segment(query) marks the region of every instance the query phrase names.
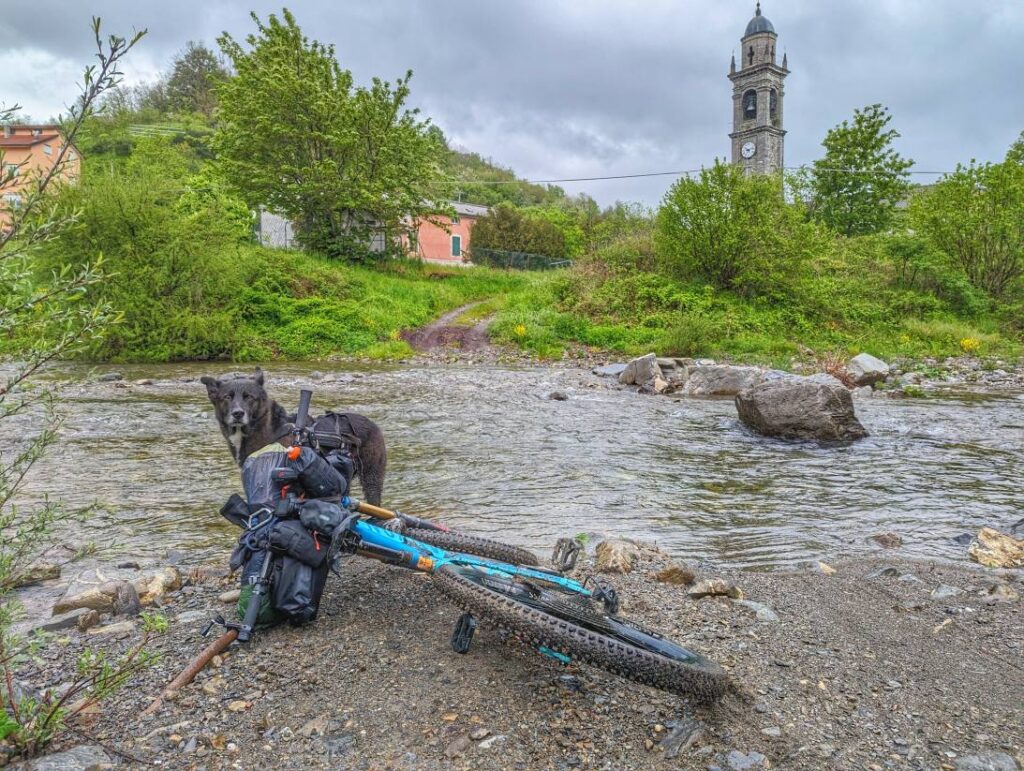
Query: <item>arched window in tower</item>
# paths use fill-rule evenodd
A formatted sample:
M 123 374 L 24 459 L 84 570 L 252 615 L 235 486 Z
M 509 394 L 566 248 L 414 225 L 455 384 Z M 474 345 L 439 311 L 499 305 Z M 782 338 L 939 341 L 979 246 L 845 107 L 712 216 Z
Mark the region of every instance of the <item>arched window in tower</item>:
M 757 118 L 757 94 L 755 90 L 751 89 L 744 93 L 743 98 L 743 116 L 744 120 L 749 120 Z
M 777 121 L 778 101 L 778 93 L 776 89 L 772 88 L 769 93 L 769 115 L 772 122 Z
M 753 65 L 754 57 L 754 50 L 752 44 L 748 49 L 748 61 L 749 65 Z

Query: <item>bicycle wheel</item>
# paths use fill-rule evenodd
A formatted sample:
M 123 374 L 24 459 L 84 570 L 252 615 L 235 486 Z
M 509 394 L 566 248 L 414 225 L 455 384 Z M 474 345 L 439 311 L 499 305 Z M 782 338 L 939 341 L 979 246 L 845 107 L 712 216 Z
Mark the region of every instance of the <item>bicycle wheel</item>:
M 728 686 L 728 677 L 719 665 L 623 618 L 607 615 L 594 601 L 566 590 L 500 575 L 492 575 L 471 566 L 444 565 L 434 573 L 440 588 L 454 603 L 467 611 L 508 631 L 528 644 L 579 660 L 630 680 L 704 702 L 714 701 L 724 694 Z
M 451 531 L 447 532 L 422 528 L 406 528 L 403 532 L 404 536 L 451 551 L 460 552 L 516 565 L 535 566 L 540 565 L 536 555 L 524 548 L 514 546 L 486 538 Z

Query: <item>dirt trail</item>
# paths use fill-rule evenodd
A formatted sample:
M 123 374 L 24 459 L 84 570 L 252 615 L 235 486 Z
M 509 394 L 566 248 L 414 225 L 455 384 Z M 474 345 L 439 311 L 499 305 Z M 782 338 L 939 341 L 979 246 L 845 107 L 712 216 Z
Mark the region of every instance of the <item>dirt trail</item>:
M 430 324 L 415 330 L 407 330 L 400 336 L 414 349 L 419 352 L 424 352 L 441 347 L 456 347 L 464 351 L 479 351 L 489 347 L 488 328 L 491 322 L 490 316 L 471 326 L 463 326 L 452 324 L 462 315 L 483 302 L 479 301 L 464 305 L 443 315 Z

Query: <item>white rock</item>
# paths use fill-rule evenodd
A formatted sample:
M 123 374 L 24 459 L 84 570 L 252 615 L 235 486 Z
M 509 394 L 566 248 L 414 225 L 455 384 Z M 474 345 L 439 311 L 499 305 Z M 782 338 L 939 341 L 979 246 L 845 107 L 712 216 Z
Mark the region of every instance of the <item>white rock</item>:
M 889 365 L 877 358 L 866 353 L 861 353 L 851 359 L 846 366 L 846 370 L 856 384 L 860 386 L 869 385 L 884 380 L 889 376 L 890 370 Z

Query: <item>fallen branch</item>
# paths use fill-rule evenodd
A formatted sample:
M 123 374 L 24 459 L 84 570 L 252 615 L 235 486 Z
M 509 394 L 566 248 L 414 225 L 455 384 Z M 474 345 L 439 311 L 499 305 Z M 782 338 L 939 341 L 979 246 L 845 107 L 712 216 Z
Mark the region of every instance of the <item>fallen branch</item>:
M 172 698 L 182 688 L 191 683 L 200 671 L 217 655 L 226 649 L 237 638 L 238 630 L 230 629 L 205 648 L 164 690 L 141 714 L 141 717 L 146 717 L 154 713 L 163 705 L 164 701 Z

